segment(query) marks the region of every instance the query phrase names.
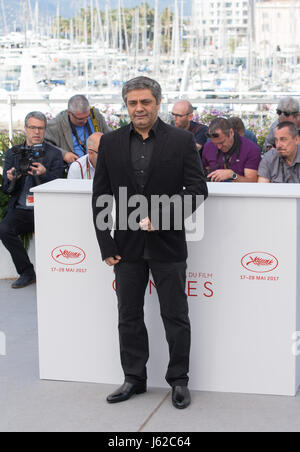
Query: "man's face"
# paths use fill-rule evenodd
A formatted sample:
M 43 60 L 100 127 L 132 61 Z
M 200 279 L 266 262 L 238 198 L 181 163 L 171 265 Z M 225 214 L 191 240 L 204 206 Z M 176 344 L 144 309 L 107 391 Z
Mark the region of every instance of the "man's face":
M 285 158 L 289 158 L 293 157 L 297 154 L 298 150 L 299 140 L 299 136 L 293 138 L 289 131 L 288 127 L 284 127 L 284 128 L 280 130 L 276 129 L 275 132 L 275 147 L 276 145 L 277 152 L 281 157 Z
M 190 126 L 190 122 L 192 121 L 193 117 L 193 113 L 188 113 L 187 110 L 187 106 L 183 104 L 178 104 L 173 106 L 172 114 L 174 118 L 176 127 L 179 128 L 188 130 Z
M 98 149 L 94 149 L 91 145 L 91 147 L 89 147 L 88 152 L 90 161 L 93 167 L 96 168 L 98 156 Z
M 138 130 L 150 130 L 155 123 L 158 117 L 159 109 L 160 111 L 161 102 L 157 103 L 155 98 L 152 93 L 148 88 L 144 90 L 134 90 L 130 91 L 127 95 L 127 107 L 130 118 L 134 126 Z
M 46 127 L 44 121 L 34 118 L 29 118 L 28 123 L 25 127 L 26 142 L 27 146 L 32 146 L 34 145 L 43 143 L 45 135 L 46 129 Z
M 234 143 L 234 133 L 233 129 L 230 129 L 229 134 L 229 136 L 225 135 L 221 130 L 222 129 L 218 129 L 215 133 L 215 138 L 213 135 L 210 139 L 212 143 L 216 145 L 218 149 L 224 153 L 228 152 L 232 147 Z
M 88 152 L 90 161 L 93 167 L 96 168 L 98 156 L 100 141 L 103 134 L 99 133 L 95 133 L 88 141 Z
M 90 116 L 90 110 L 84 113 L 77 111 L 74 113 L 68 110 L 68 112 L 71 122 L 77 127 L 84 127 L 86 124 Z

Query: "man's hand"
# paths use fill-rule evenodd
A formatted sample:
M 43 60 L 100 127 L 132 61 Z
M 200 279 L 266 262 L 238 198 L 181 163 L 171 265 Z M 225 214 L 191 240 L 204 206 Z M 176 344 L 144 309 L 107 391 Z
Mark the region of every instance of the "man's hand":
M 224 182 L 224 181 L 232 179 L 234 173 L 233 170 L 227 170 L 223 169 L 225 170 L 217 170 L 213 172 L 208 175 L 208 178 L 210 178 L 212 182 Z
M 36 162 L 34 162 L 30 168 L 32 170 L 27 173 L 32 176 L 34 175 L 37 176 L 43 176 L 46 172 L 47 171 L 45 167 L 40 163 Z M 32 173 L 34 172 L 35 174 Z
M 140 227 L 143 231 L 154 232 L 155 230 L 148 216 L 147 218 L 143 219 L 139 224 Z
M 14 167 L 12 168 L 9 170 L 8 170 L 6 174 L 7 174 L 7 177 L 9 181 L 12 181 L 14 178 L 15 169 Z M 22 177 L 19 174 L 18 178 Z
M 105 260 L 106 264 L 111 267 L 117 265 L 121 260 L 122 259 L 121 256 L 116 256 L 114 257 L 110 257 L 106 259 Z
M 64 161 L 69 164 L 75 162 L 79 157 L 75 154 L 71 152 L 67 152 L 64 157 Z

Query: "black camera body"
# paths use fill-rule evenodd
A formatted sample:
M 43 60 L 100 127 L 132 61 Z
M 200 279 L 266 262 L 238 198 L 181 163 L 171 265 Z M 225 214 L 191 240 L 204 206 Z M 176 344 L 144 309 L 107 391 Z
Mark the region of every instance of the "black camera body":
M 13 151 L 13 155 L 21 157 L 17 163 L 13 174 L 13 178 L 8 189 L 8 194 L 12 194 L 15 189 L 17 181 L 21 176 L 27 176 L 29 171 L 31 171 L 31 167 L 33 163 L 42 163 L 43 159 L 45 155 L 45 151 L 44 144 L 39 144 L 29 147 L 21 147 Z M 40 185 L 39 177 L 35 173 L 35 171 L 32 171 L 35 181 L 36 185 Z
M 44 144 L 39 144 L 29 147 L 22 147 L 12 152 L 15 155 L 20 155 L 21 157 L 18 163 L 18 167 L 16 168 L 16 172 L 20 175 L 27 175 L 33 163 L 41 163 L 45 155 Z

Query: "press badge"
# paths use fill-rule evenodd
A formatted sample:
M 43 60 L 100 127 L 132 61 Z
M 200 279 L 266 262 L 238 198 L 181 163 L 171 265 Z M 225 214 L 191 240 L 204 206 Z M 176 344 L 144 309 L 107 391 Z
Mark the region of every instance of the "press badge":
M 34 207 L 34 194 L 30 193 L 27 195 L 26 202 L 26 206 L 29 207 Z

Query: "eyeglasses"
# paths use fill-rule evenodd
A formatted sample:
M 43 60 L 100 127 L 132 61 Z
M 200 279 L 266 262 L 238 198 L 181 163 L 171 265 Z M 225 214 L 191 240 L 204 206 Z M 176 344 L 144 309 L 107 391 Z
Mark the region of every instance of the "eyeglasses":
M 288 117 L 292 115 L 296 115 L 299 113 L 297 112 L 287 112 L 277 109 L 277 113 L 279 116 L 284 115 L 286 117 Z
M 93 152 L 97 154 L 98 154 L 98 151 L 95 150 L 91 148 L 88 148 L 89 153 L 90 152 Z
M 69 113 L 77 120 L 81 122 L 86 121 L 89 119 L 90 115 L 80 118 L 76 116 L 76 115 L 71 112 Z
M 26 126 L 26 128 L 32 131 L 37 130 L 40 132 L 45 130 L 47 128 L 43 127 L 29 126 Z
M 220 134 L 216 133 L 211 133 L 211 134 L 207 132 L 206 135 L 206 137 L 212 139 L 210 138 L 215 138 L 215 139 L 220 137 Z
M 191 115 L 189 114 L 191 113 L 183 114 L 184 115 L 179 114 L 172 113 L 172 116 L 175 118 L 183 118 L 183 117 Z

